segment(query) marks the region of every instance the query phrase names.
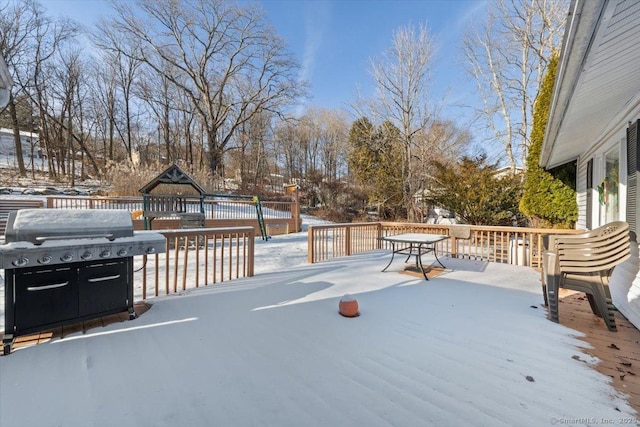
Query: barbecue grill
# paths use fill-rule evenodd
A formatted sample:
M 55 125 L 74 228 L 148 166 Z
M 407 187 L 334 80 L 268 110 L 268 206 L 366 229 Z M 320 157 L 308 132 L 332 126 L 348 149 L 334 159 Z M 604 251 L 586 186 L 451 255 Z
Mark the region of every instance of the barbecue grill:
M 0 268 L 5 268 L 5 334 L 3 338 L 4 355 L 10 352 L 14 337 L 128 310 L 130 319 L 136 318 L 133 308 L 133 256 L 165 252 L 165 239 L 162 234 L 148 231 L 134 232 L 130 212 L 122 210 L 24 209 L 10 213 L 7 223 L 4 245 L 0 245 Z

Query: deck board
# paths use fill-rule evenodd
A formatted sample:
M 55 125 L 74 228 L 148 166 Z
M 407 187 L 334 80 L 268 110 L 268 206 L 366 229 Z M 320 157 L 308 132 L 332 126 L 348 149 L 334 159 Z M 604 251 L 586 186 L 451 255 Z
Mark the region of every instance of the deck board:
M 599 359 L 598 363 L 590 366 L 612 379 L 612 385 L 619 391 L 628 395 L 628 403 L 640 414 L 640 331 L 630 324 L 626 318 L 617 311 L 615 315 L 618 332 L 612 332 L 607 329 L 602 319 L 592 314 L 587 300 L 579 294 L 569 294 L 561 296 L 559 309 L 560 317 L 560 324 L 579 332 L 575 338 L 584 342 L 583 352 Z M 56 328 L 52 330 L 16 338 L 14 349 L 30 346 L 49 341 L 54 338 L 62 338 L 72 333 L 79 332 L 85 333 L 111 323 L 126 321 L 129 313 L 124 312 L 118 314 L 83 322 L 79 324 Z M 137 316 L 141 315 L 151 307 L 147 304 L 139 303 L 134 306 Z M 422 279 L 421 272 L 403 271 L 400 273 L 414 275 Z M 442 274 L 437 270 L 432 273 Z
M 14 339 L 13 350 L 38 344 L 47 342 L 55 338 L 61 339 L 75 333 L 86 333 L 97 328 L 104 327 L 110 324 L 123 322 L 129 320 L 129 315 L 127 311 L 103 317 L 54 328 L 54 329 L 17 337 Z M 137 316 L 141 315 L 151 307 L 148 303 L 141 302 L 134 305 L 134 309 Z M 3 354 L 2 348 L 0 354 Z
M 612 379 L 612 385 L 619 391 L 628 395 L 628 403 L 640 414 L 640 331 L 633 326 L 621 313 L 615 311 L 615 318 L 618 332 L 610 332 L 601 318 L 593 314 L 587 301 L 583 294 L 574 293 L 561 297 L 559 307 L 559 323 L 584 334 L 576 337 L 587 344 L 582 348 L 584 352 L 600 360 L 593 368 Z

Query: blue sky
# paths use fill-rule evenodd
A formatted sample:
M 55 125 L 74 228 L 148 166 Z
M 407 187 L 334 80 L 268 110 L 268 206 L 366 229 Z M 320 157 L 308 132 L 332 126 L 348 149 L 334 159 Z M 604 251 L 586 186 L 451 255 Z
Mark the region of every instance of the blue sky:
M 465 27 L 471 19 L 484 11 L 486 3 L 480 0 L 351 0 L 333 1 L 311 0 L 263 0 L 258 2 L 264 9 L 269 21 L 287 42 L 302 66 L 302 77 L 309 81 L 312 98 L 307 104 L 325 108 L 348 108 L 359 87 L 362 95 L 369 96 L 372 92 L 372 83 L 369 73 L 369 63 L 371 58 L 380 54 L 390 45 L 393 31 L 404 25 L 426 23 L 437 40 L 438 49 L 432 72 L 433 79 L 432 92 L 434 99 L 439 100 L 446 96 L 446 105 L 468 103 L 467 95 L 473 90 L 464 72 L 460 48 L 460 39 Z M 102 0 L 44 0 L 43 4 L 52 12 L 72 18 L 88 26 L 100 15 L 109 13 L 109 4 Z M 444 113 L 450 115 L 460 113 L 460 109 L 447 108 Z
M 355 96 L 356 90 L 359 86 L 365 96 L 370 94 L 372 82 L 368 72 L 370 59 L 380 54 L 390 46 L 393 31 L 409 23 L 417 27 L 421 23 L 426 23 L 437 40 L 438 51 L 433 68 L 433 96 L 440 98 L 451 89 L 449 102 L 458 102 L 455 88 L 465 84 L 466 80 L 459 51 L 460 41 L 466 22 L 486 6 L 482 1 L 445 0 L 379 1 L 354 0 L 350 1 L 286 1 L 264 0 L 262 4 L 271 22 L 297 55 L 303 67 L 305 77 L 311 82 L 312 104 L 328 108 L 345 107 Z

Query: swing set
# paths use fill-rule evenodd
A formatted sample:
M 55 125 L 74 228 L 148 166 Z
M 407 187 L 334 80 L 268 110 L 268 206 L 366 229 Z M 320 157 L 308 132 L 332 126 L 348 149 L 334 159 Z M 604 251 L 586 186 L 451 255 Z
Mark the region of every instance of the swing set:
M 183 170 L 177 164 L 173 164 L 166 169 L 139 190 L 142 194 L 143 200 L 143 209 L 140 215 L 144 218 L 145 229 L 152 230 L 153 220 L 157 218 L 179 218 L 181 228 L 197 228 L 204 227 L 206 218 L 205 199 L 213 199 L 217 201 L 221 199 L 238 200 L 251 200 L 254 205 L 260 233 L 263 240 L 269 240 L 264 219 L 261 202 L 259 196 L 219 194 L 208 193 L 199 185 Z M 162 184 L 187 186 L 196 191 L 197 195 L 189 196 L 180 193 L 174 194 L 156 194 L 152 191 Z

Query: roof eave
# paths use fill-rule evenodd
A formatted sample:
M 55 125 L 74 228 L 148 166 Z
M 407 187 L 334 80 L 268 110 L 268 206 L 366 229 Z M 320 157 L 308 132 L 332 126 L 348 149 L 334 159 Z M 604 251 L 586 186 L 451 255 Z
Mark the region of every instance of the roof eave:
M 557 146 L 557 140 L 568 107 L 583 69 L 597 29 L 608 0 L 572 0 L 569 9 L 569 16 L 563 40 L 562 49 L 557 76 L 554 87 L 554 92 L 544 138 L 539 166 L 547 168 L 563 164 L 576 158 L 552 158 L 553 153 Z

